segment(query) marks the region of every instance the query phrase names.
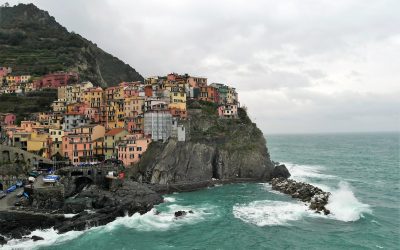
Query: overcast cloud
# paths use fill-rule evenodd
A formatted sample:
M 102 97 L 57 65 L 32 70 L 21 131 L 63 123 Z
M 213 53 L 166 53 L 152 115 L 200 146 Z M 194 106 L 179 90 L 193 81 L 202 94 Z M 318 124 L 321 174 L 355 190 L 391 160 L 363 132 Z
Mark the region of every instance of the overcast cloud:
M 246 106 L 252 118 L 266 134 L 277 133 L 376 131 L 399 131 L 400 88 L 400 1 L 394 0 L 304 0 L 300 1 L 292 0 L 279 1 L 271 0 L 145 0 L 141 1 L 123 0 L 71 0 L 67 1 L 33 0 L 34 4 L 47 11 L 69 30 L 76 32 L 94 42 L 100 47 L 128 63 L 144 76 L 161 75 L 171 72 L 186 73 L 208 77 L 210 82 L 223 82 L 237 87 L 242 105 Z M 30 1 L 8 1 L 12 4 Z

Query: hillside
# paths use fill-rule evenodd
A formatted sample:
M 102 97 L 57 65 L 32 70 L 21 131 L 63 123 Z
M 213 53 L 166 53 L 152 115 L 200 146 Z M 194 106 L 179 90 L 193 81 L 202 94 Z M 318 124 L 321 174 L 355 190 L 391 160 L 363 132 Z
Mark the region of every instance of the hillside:
M 21 4 L 11 7 L 0 7 L 0 66 L 11 66 L 15 74 L 27 74 L 42 75 L 50 72 L 62 70 L 67 71 L 71 70 L 79 73 L 82 80 L 88 80 L 98 85 L 105 86 L 110 86 L 115 85 L 122 81 L 132 81 L 143 80 L 143 77 L 130 66 L 117 58 L 105 52 L 90 41 L 77 34 L 70 32 L 56 21 L 54 17 L 50 16 L 48 12 L 41 10 L 32 4 Z
M 20 96 L 13 94 L 6 94 L 0 95 L 0 113 L 14 113 L 17 117 L 17 124 L 20 124 L 21 120 L 29 119 L 32 113 L 39 112 L 46 112 L 51 110 L 51 105 L 53 101 L 57 99 L 57 90 L 51 89 L 47 89 L 43 91 L 33 92 L 26 93 L 26 96 Z

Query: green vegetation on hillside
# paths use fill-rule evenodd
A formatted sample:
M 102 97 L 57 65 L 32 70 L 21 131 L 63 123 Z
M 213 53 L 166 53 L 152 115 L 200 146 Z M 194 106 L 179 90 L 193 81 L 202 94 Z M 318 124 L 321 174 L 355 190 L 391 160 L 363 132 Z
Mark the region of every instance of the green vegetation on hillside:
M 56 22 L 55 18 L 51 16 L 45 11 L 39 9 L 33 4 L 20 4 L 13 7 L 0 6 L 0 66 L 8 66 L 13 68 L 13 72 L 17 74 L 25 74 L 42 75 L 51 72 L 63 70 L 66 71 L 75 71 L 79 73 L 82 80 L 88 80 L 96 84 L 103 86 L 110 86 L 115 85 L 123 81 L 134 81 L 141 80 L 144 78 L 127 64 L 100 49 L 96 45 L 77 34 L 70 32 L 65 28 Z
M 46 112 L 51 110 L 51 104 L 57 97 L 57 90 L 48 89 L 38 92 L 31 92 L 26 94 L 26 96 L 18 96 L 15 94 L 6 94 L 0 95 L 0 113 L 8 113 L 8 112 L 16 114 L 17 118 L 17 123 L 19 124 L 21 120 L 28 119 L 32 113 L 39 112 Z

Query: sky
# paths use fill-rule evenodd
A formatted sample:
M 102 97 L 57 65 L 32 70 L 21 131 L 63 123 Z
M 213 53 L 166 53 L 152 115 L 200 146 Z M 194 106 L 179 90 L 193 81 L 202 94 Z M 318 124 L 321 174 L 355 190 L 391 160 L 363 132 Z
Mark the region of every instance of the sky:
M 246 107 L 251 118 L 265 134 L 288 133 L 311 133 L 393 131 L 400 131 L 400 1 L 396 0 L 222 0 L 72 0 L 65 1 L 51 0 L 16 1 L 7 1 L 11 4 L 32 2 L 40 8 L 48 11 L 60 24 L 92 41 L 104 50 L 118 57 L 129 64 L 145 77 L 175 72 L 208 77 L 209 83 L 218 82 L 237 87 L 241 105 Z

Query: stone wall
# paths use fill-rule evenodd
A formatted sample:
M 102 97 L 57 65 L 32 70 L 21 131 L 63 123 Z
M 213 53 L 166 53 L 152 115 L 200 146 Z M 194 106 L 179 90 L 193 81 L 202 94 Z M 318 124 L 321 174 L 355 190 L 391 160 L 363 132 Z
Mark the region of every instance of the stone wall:
M 23 165 L 27 168 L 33 167 L 35 162 L 53 163 L 52 162 L 52 161 L 46 158 L 41 157 L 32 153 L 30 153 L 21 149 L 4 145 L 0 145 L 0 165 L 18 163 L 21 165 Z

